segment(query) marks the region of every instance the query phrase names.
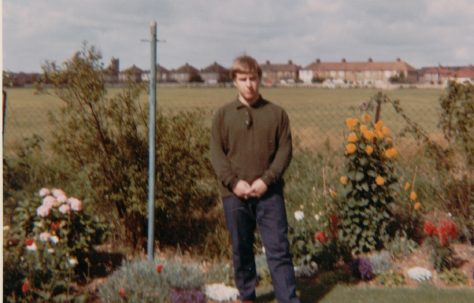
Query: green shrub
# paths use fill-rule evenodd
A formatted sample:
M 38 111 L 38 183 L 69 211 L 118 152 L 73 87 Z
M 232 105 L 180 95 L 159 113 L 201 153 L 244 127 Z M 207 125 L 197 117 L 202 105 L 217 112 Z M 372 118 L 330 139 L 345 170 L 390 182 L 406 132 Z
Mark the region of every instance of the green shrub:
M 450 286 L 461 286 L 468 285 L 468 278 L 463 272 L 458 269 L 454 268 L 454 269 L 445 270 L 439 274 L 440 279 L 447 285 Z
M 199 265 L 181 260 L 175 259 L 177 260 L 168 260 L 164 266 L 163 273 L 168 284 L 170 288 L 183 289 L 202 289 L 204 285 L 205 281 L 205 276 L 201 269 L 200 269 Z
M 376 282 L 380 285 L 381 285 L 385 287 L 400 287 L 405 285 L 405 279 L 404 275 L 398 272 L 391 270 L 390 270 L 383 273 L 382 273 L 376 277 Z
M 99 286 L 98 291 L 101 302 L 111 302 L 109 303 L 122 302 L 165 303 L 169 302 L 169 287 L 164 272 L 167 266 L 165 261 L 157 259 L 153 261 L 130 261 L 124 262 L 120 268 L 110 275 L 105 283 Z
M 53 117 L 54 153 L 75 170 L 81 170 L 87 178 L 91 195 L 99 212 L 107 213 L 117 237 L 121 237 L 136 248 L 143 248 L 146 241 L 147 221 L 147 194 L 148 138 L 147 111 L 138 100 L 144 91 L 143 85 L 130 82 L 119 93 L 112 96 L 107 93 L 104 80 L 104 70 L 100 54 L 92 47 L 78 52 L 61 66 L 51 63 L 44 65 L 44 76 L 52 85 L 52 89 L 43 88 L 43 92 L 55 94 L 63 103 L 61 114 Z M 158 112 L 156 120 L 156 177 L 155 200 L 157 236 L 161 244 L 203 245 L 208 233 L 215 231 L 216 221 L 208 215 L 217 202 L 217 188 L 209 161 L 206 156 L 208 152 L 209 131 L 204 125 L 203 112 L 192 111 L 180 113 L 174 116 L 165 116 Z
M 360 253 L 380 248 L 389 226 L 393 221 L 391 206 L 394 201 L 394 193 L 393 186 L 397 180 L 394 170 L 394 164 L 393 160 L 396 156 L 397 152 L 393 145 L 389 130 L 380 119 L 374 124 L 370 122 L 371 116 L 365 113 L 361 120 L 354 118 L 345 119 L 349 130 L 345 152 L 346 161 L 345 166 L 346 170 L 345 175 L 341 176 L 340 181 L 343 186 L 342 197 L 338 202 L 340 206 L 341 226 L 342 235 L 354 253 Z
M 397 231 L 393 237 L 387 237 L 384 245 L 387 250 L 393 258 L 397 258 L 406 257 L 412 254 L 418 246 L 417 242 L 416 242 L 408 237 L 405 231 L 401 230 L 402 231 Z
M 376 275 L 379 275 L 388 271 L 392 268 L 392 261 L 390 255 L 386 252 L 379 252 L 381 253 L 376 253 L 369 256 L 368 255 L 368 259 L 371 264 L 373 273 Z
M 206 284 L 212 284 L 223 283 L 226 285 L 233 286 L 235 285 L 234 278 L 233 268 L 230 262 L 225 262 L 221 261 L 219 262 L 212 263 L 210 267 L 205 274 L 205 278 Z

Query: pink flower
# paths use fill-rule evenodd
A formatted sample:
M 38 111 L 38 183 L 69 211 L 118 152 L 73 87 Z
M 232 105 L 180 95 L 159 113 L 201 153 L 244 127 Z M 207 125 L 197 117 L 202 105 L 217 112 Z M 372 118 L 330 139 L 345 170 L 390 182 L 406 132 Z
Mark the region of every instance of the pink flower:
M 82 203 L 79 199 L 71 197 L 67 201 L 71 207 L 72 210 L 75 211 L 80 211 L 82 208 Z
M 49 241 L 48 240 L 51 235 L 49 234 L 51 233 L 46 232 L 42 232 L 39 236 L 40 240 L 43 242 Z
M 44 196 L 50 195 L 50 193 L 49 189 L 45 188 L 41 188 L 39 192 L 39 196 L 42 197 L 46 197 Z
M 42 205 L 48 207 L 48 208 L 52 208 L 57 202 L 57 201 L 53 196 L 47 195 L 49 196 L 44 197 L 42 203 Z
M 53 188 L 51 192 L 53 193 L 52 194 L 55 198 L 59 198 L 61 196 L 66 196 L 66 195 L 63 190 L 54 188 L 54 190 Z
M 57 201 L 60 203 L 65 203 L 67 201 L 67 197 L 64 195 L 60 195 L 57 197 Z
M 42 205 L 38 207 L 36 211 L 38 216 L 42 217 L 46 217 L 50 214 L 50 210 L 51 208 L 45 205 Z
M 70 213 L 71 209 L 72 208 L 68 205 L 70 204 L 63 204 L 59 207 L 59 211 L 64 214 L 66 214 Z
M 127 298 L 126 297 L 126 293 L 124 288 L 122 287 L 120 287 L 118 291 L 119 296 L 123 299 Z
M 36 251 L 37 249 L 36 243 L 32 239 L 28 239 L 25 241 L 26 247 L 26 249 L 29 251 Z

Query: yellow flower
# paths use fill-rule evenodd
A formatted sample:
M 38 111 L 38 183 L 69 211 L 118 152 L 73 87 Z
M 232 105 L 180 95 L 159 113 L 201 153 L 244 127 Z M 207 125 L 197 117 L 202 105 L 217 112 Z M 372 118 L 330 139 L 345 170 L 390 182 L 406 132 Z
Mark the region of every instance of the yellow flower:
M 409 182 L 406 182 L 404 186 L 405 191 L 408 191 L 410 189 L 411 185 Z
M 385 157 L 390 159 L 396 157 L 398 153 L 396 149 L 392 147 L 393 148 L 390 148 L 386 150 L 385 151 L 384 156 L 385 154 Z
M 368 126 L 363 124 L 361 125 L 360 126 L 360 132 L 363 133 L 366 131 L 368 131 Z
M 421 207 L 422 206 L 420 202 L 416 202 L 414 205 L 414 209 L 417 210 L 419 210 Z
M 371 118 L 370 114 L 366 113 L 363 115 L 362 116 L 362 120 L 367 121 L 365 122 L 369 122 L 371 119 Z
M 383 126 L 381 130 L 383 134 L 383 135 L 388 136 L 392 135 L 391 134 L 391 132 L 390 128 L 389 128 L 385 126 L 384 127 Z
M 412 201 L 416 201 L 417 199 L 417 195 L 415 191 L 412 191 L 410 194 L 410 198 Z
M 375 125 L 375 129 L 381 130 L 383 126 L 383 122 L 384 121 L 380 120 L 376 122 Z
M 376 184 L 380 186 L 384 185 L 384 183 L 385 181 L 383 177 L 379 176 L 377 176 L 375 180 Z
M 346 185 L 348 182 L 348 177 L 346 176 L 341 176 L 339 181 L 340 181 L 341 184 Z
M 373 140 L 374 136 L 374 132 L 369 130 L 367 130 L 363 132 L 363 134 L 364 138 L 370 141 Z
M 330 189 L 329 192 L 332 198 L 336 198 L 337 196 L 337 194 L 334 190 Z
M 348 142 L 354 143 L 357 142 L 357 137 L 356 133 L 352 132 L 348 135 L 347 141 L 348 139 Z
M 348 145 L 347 143 L 345 150 L 346 148 L 346 153 L 349 154 L 351 154 L 355 152 L 357 148 L 355 144 L 351 143 L 349 143 Z
M 347 118 L 345 121 L 347 127 L 351 130 L 353 129 L 353 127 L 357 125 L 358 121 L 358 119 L 354 118 Z
M 367 145 L 365 149 L 366 154 L 370 156 L 373 152 L 373 147 L 371 145 Z

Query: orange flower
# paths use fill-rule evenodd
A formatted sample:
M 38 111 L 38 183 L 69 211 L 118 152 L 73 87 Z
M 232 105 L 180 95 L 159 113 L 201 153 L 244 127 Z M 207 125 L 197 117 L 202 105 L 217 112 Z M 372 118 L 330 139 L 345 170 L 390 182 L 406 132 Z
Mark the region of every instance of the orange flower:
M 367 145 L 365 149 L 366 154 L 370 156 L 373 152 L 373 147 L 371 145 Z
M 392 148 L 387 149 L 384 154 L 386 158 L 390 159 L 396 157 L 398 153 L 396 149 L 392 147 Z
M 346 126 L 351 130 L 358 124 L 358 119 L 354 118 L 347 118 L 345 121 Z
M 369 122 L 371 119 L 371 118 L 370 114 L 366 113 L 363 115 L 362 116 L 362 120 L 367 121 L 365 122 Z
M 346 145 L 346 152 L 347 154 L 351 154 L 355 152 L 357 149 L 356 145 L 352 143 L 350 143 Z
M 157 273 L 161 273 L 164 267 L 163 264 L 158 264 L 156 267 L 156 271 Z
M 374 132 L 369 130 L 367 130 L 363 132 L 363 134 L 364 138 L 370 141 L 373 140 L 374 136 Z
M 380 120 L 376 122 L 375 125 L 375 129 L 380 130 L 382 130 L 383 125 L 383 121 L 381 120 Z
M 391 131 L 390 128 L 389 128 L 385 126 L 381 128 L 381 130 L 384 136 L 389 136 L 391 135 Z
M 384 137 L 384 135 L 382 131 L 378 129 L 374 129 L 376 130 L 374 132 L 376 137 L 380 139 L 383 139 Z
M 416 201 L 417 199 L 417 195 L 415 191 L 412 191 L 410 194 L 410 198 L 412 201 Z
M 357 138 L 358 140 L 356 133 L 352 132 L 350 133 L 349 134 L 347 138 L 348 142 L 354 143 L 357 142 Z
M 376 184 L 380 186 L 384 185 L 385 181 L 383 177 L 379 176 L 378 175 L 375 179 Z
M 341 176 L 339 181 L 340 181 L 341 184 L 346 185 L 348 182 L 348 177 L 346 176 Z
M 365 133 L 363 132 L 368 131 L 368 126 L 364 124 L 361 124 L 359 128 L 361 133 Z
M 121 298 L 125 299 L 126 297 L 126 293 L 124 288 L 122 287 L 121 286 L 118 290 L 118 293 Z
M 410 189 L 411 185 L 409 182 L 406 182 L 404 186 L 405 191 L 408 191 Z
M 416 202 L 414 205 L 414 209 L 417 210 L 419 210 L 421 207 L 422 206 L 420 202 Z
M 329 192 L 332 198 L 336 198 L 337 196 L 337 194 L 334 190 L 330 189 Z

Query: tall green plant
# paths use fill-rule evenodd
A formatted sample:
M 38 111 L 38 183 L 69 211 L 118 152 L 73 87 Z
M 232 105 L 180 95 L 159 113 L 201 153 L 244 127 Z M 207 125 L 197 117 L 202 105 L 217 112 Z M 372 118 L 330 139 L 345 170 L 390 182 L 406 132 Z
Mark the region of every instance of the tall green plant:
M 104 71 L 100 53 L 92 47 L 84 48 L 61 66 L 48 62 L 44 67 L 44 78 L 52 85 L 52 89 L 43 89 L 43 91 L 54 94 L 64 102 L 60 115 L 52 117 L 54 125 L 54 151 L 74 168 L 82 170 L 88 178 L 92 194 L 98 210 L 107 213 L 118 235 L 125 234 L 128 241 L 136 247 L 144 245 L 146 237 L 146 218 L 148 147 L 147 109 L 140 104 L 139 97 L 144 91 L 144 86 L 128 81 L 121 91 L 113 95 L 108 93 L 104 81 Z M 212 229 L 214 225 L 202 218 L 214 204 L 216 192 L 209 162 L 205 156 L 208 148 L 208 132 L 203 124 L 202 113 L 193 111 L 171 116 L 157 115 L 156 149 L 156 178 L 155 201 L 157 224 L 160 231 L 157 235 L 163 242 L 172 243 L 194 244 L 207 234 L 206 228 Z M 198 234 L 192 234 L 190 230 L 200 230 Z
M 397 152 L 393 145 L 389 128 L 383 125 L 382 120 L 373 123 L 369 114 L 364 114 L 361 119 L 351 118 L 345 119 L 349 131 L 345 148 L 345 175 L 341 176 L 340 181 L 343 185 L 342 196 L 340 200 L 341 214 L 341 220 L 340 224 L 342 236 L 351 248 L 353 252 L 357 253 L 374 250 L 382 245 L 382 241 L 393 218 L 390 206 L 394 201 L 394 195 L 392 186 L 397 180 L 395 176 L 393 159 L 397 156 Z

